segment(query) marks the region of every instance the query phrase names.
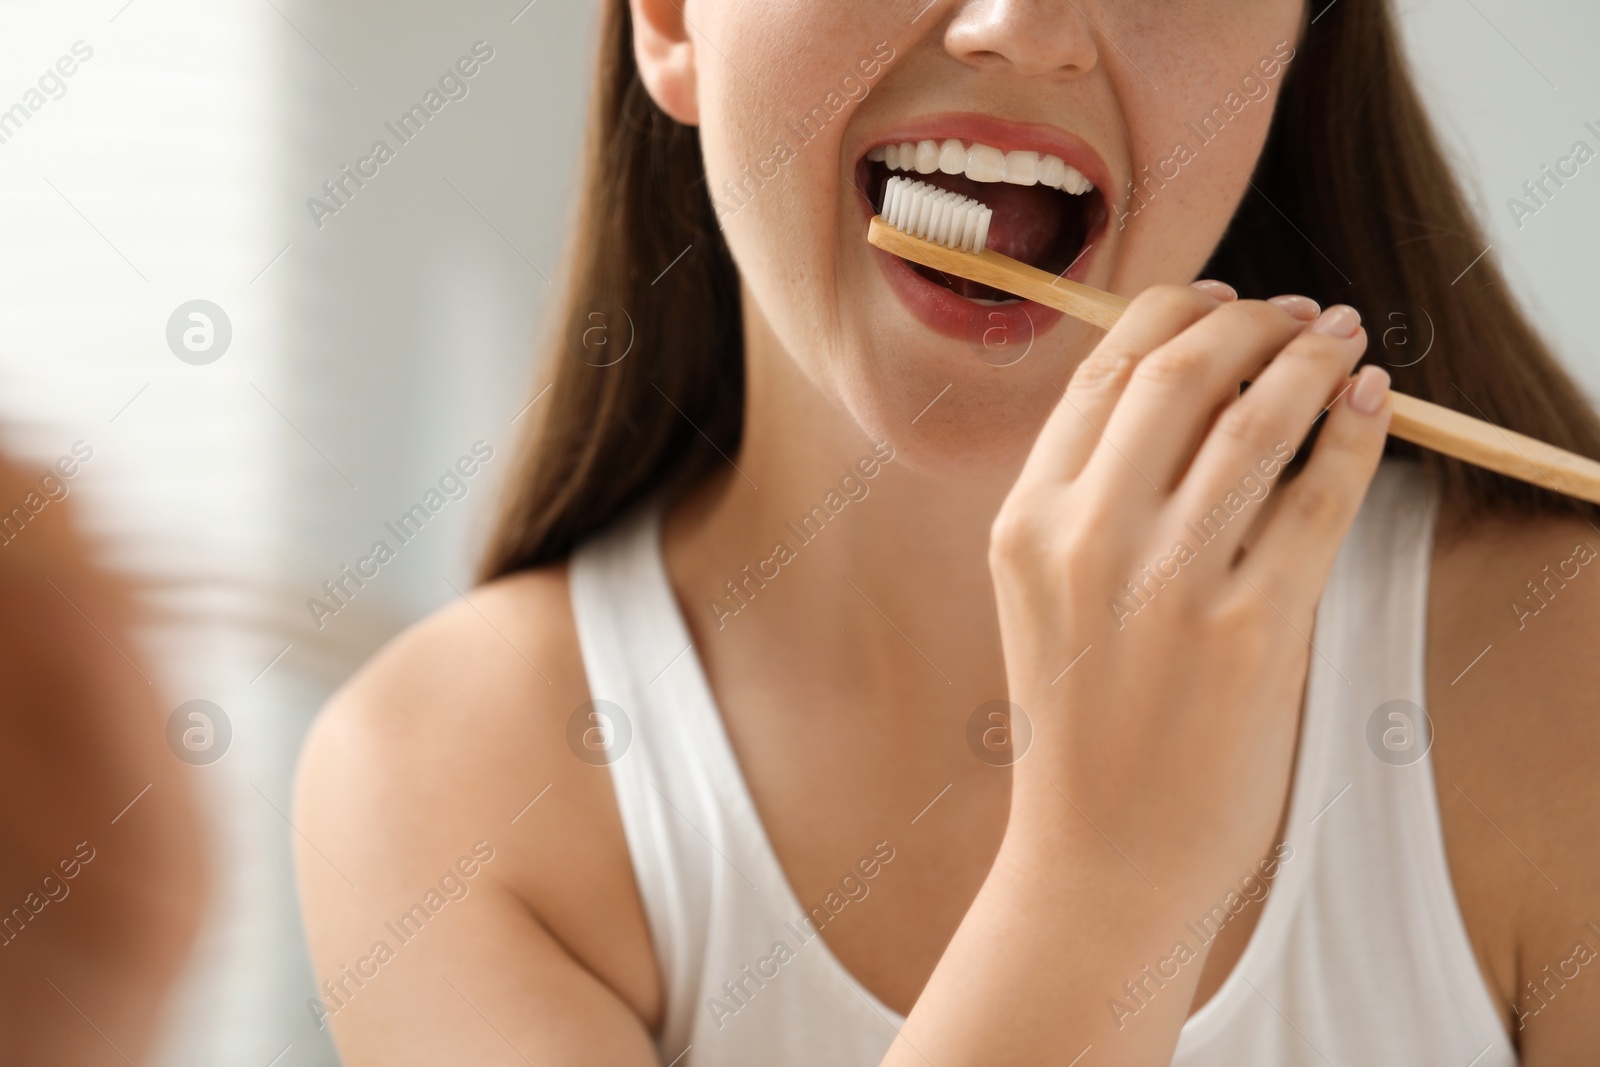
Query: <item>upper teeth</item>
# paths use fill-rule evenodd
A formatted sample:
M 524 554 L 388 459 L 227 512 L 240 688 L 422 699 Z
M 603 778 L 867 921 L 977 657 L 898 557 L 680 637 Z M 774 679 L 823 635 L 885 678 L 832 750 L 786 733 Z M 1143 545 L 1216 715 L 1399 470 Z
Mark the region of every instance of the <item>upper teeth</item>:
M 885 163 L 888 169 L 926 174 L 938 171 L 948 174 L 963 174 L 974 182 L 1004 182 L 1026 186 L 1040 183 L 1073 194 L 1084 194 L 1095 187 L 1082 173 L 1056 156 L 1032 151 L 1003 152 L 991 146 L 975 143 L 968 147 L 962 141 L 953 138 L 942 141 L 927 140 L 882 146 L 872 149 L 867 156 L 868 160 Z

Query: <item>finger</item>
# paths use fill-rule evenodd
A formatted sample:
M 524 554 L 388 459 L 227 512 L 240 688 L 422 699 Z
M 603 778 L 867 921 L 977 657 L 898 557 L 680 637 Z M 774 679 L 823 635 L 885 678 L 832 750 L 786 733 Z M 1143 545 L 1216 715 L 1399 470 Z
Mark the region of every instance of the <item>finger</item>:
M 1241 301 L 1220 307 L 1150 353 L 1133 370 L 1104 431 L 1105 445 L 1087 464 L 1083 473 L 1087 478 L 1123 481 L 1131 475 L 1162 493 L 1169 491 L 1189 464 L 1217 407 L 1237 394 L 1239 381 L 1250 378 L 1306 325 L 1284 308 L 1263 301 Z
M 1221 302 L 1231 302 L 1238 299 L 1237 290 L 1227 283 L 1212 279 L 1202 279 L 1190 283 L 1191 287 L 1204 293 Z
M 1210 554 L 1214 568 L 1231 564 L 1234 553 L 1261 511 L 1256 505 L 1269 491 L 1272 480 L 1306 437 L 1311 425 L 1338 393 L 1365 349 L 1366 337 L 1355 309 L 1343 306 L 1328 309 L 1312 326 L 1293 339 L 1259 374 L 1248 390 L 1227 406 L 1200 447 L 1173 502 L 1192 530 L 1217 550 Z
M 1381 367 L 1365 366 L 1329 410 L 1328 418 L 1302 472 L 1281 489 L 1282 498 L 1237 571 L 1288 618 L 1309 618 L 1317 604 L 1338 551 L 1361 504 L 1381 458 L 1392 412 L 1388 394 L 1389 375 Z
M 1135 365 L 1150 352 L 1222 305 L 1216 295 L 1200 288 L 1168 285 L 1151 287 L 1134 299 L 1123 315 L 1089 355 L 1075 368 L 1062 399 L 1042 428 L 1018 482 L 1065 482 L 1074 479 L 1100 442 L 1101 433 L 1124 390 Z

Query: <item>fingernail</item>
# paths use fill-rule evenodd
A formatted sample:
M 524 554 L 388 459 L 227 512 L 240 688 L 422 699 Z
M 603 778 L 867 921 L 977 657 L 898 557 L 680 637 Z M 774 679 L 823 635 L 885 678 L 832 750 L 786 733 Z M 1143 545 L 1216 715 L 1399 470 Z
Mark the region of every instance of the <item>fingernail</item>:
M 1220 301 L 1227 302 L 1237 300 L 1238 294 L 1234 287 L 1222 281 L 1211 279 L 1202 279 L 1191 283 L 1192 287 Z
M 1370 416 L 1378 413 L 1383 407 L 1390 386 L 1390 376 L 1383 368 L 1370 364 L 1360 369 L 1356 376 L 1355 383 L 1350 391 L 1348 402 L 1353 409 L 1362 414 Z
M 1309 328 L 1307 332 L 1348 339 L 1355 336 L 1360 327 L 1361 317 L 1357 310 L 1347 305 L 1338 305 L 1323 312 Z
M 1297 295 L 1284 295 L 1271 298 L 1268 302 L 1282 309 L 1295 318 L 1308 322 L 1317 318 L 1321 311 L 1320 307 L 1317 302 L 1306 297 Z

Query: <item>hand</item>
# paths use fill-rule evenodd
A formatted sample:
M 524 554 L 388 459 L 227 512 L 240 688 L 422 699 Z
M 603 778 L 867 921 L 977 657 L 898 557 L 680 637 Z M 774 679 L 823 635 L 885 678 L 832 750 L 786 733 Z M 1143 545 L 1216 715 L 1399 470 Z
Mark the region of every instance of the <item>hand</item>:
M 1162 286 L 1144 292 L 1075 373 L 994 523 L 991 554 L 1011 699 L 1031 717 L 1034 747 L 1016 766 L 1009 846 L 1045 827 L 1050 848 L 1066 847 L 1109 871 L 1129 862 L 1163 891 L 1164 906 L 1203 911 L 1269 850 L 1285 801 L 1308 662 L 1313 615 L 1331 566 L 1380 458 L 1389 420 L 1386 373 L 1373 366 L 1347 380 L 1367 342 L 1354 309 L 1337 307 L 1320 314 L 1309 300 L 1235 301 L 1227 288 Z M 1282 470 L 1326 407 L 1327 421 L 1302 473 L 1281 486 Z

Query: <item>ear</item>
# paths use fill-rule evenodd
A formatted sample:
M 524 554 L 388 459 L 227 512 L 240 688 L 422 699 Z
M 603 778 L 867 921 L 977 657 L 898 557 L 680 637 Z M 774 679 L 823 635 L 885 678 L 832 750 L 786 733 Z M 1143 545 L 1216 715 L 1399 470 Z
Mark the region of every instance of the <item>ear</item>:
M 696 125 L 698 121 L 696 58 L 686 18 L 680 5 L 686 0 L 628 0 L 632 18 L 634 56 L 643 84 L 657 105 L 675 120 L 686 125 Z

